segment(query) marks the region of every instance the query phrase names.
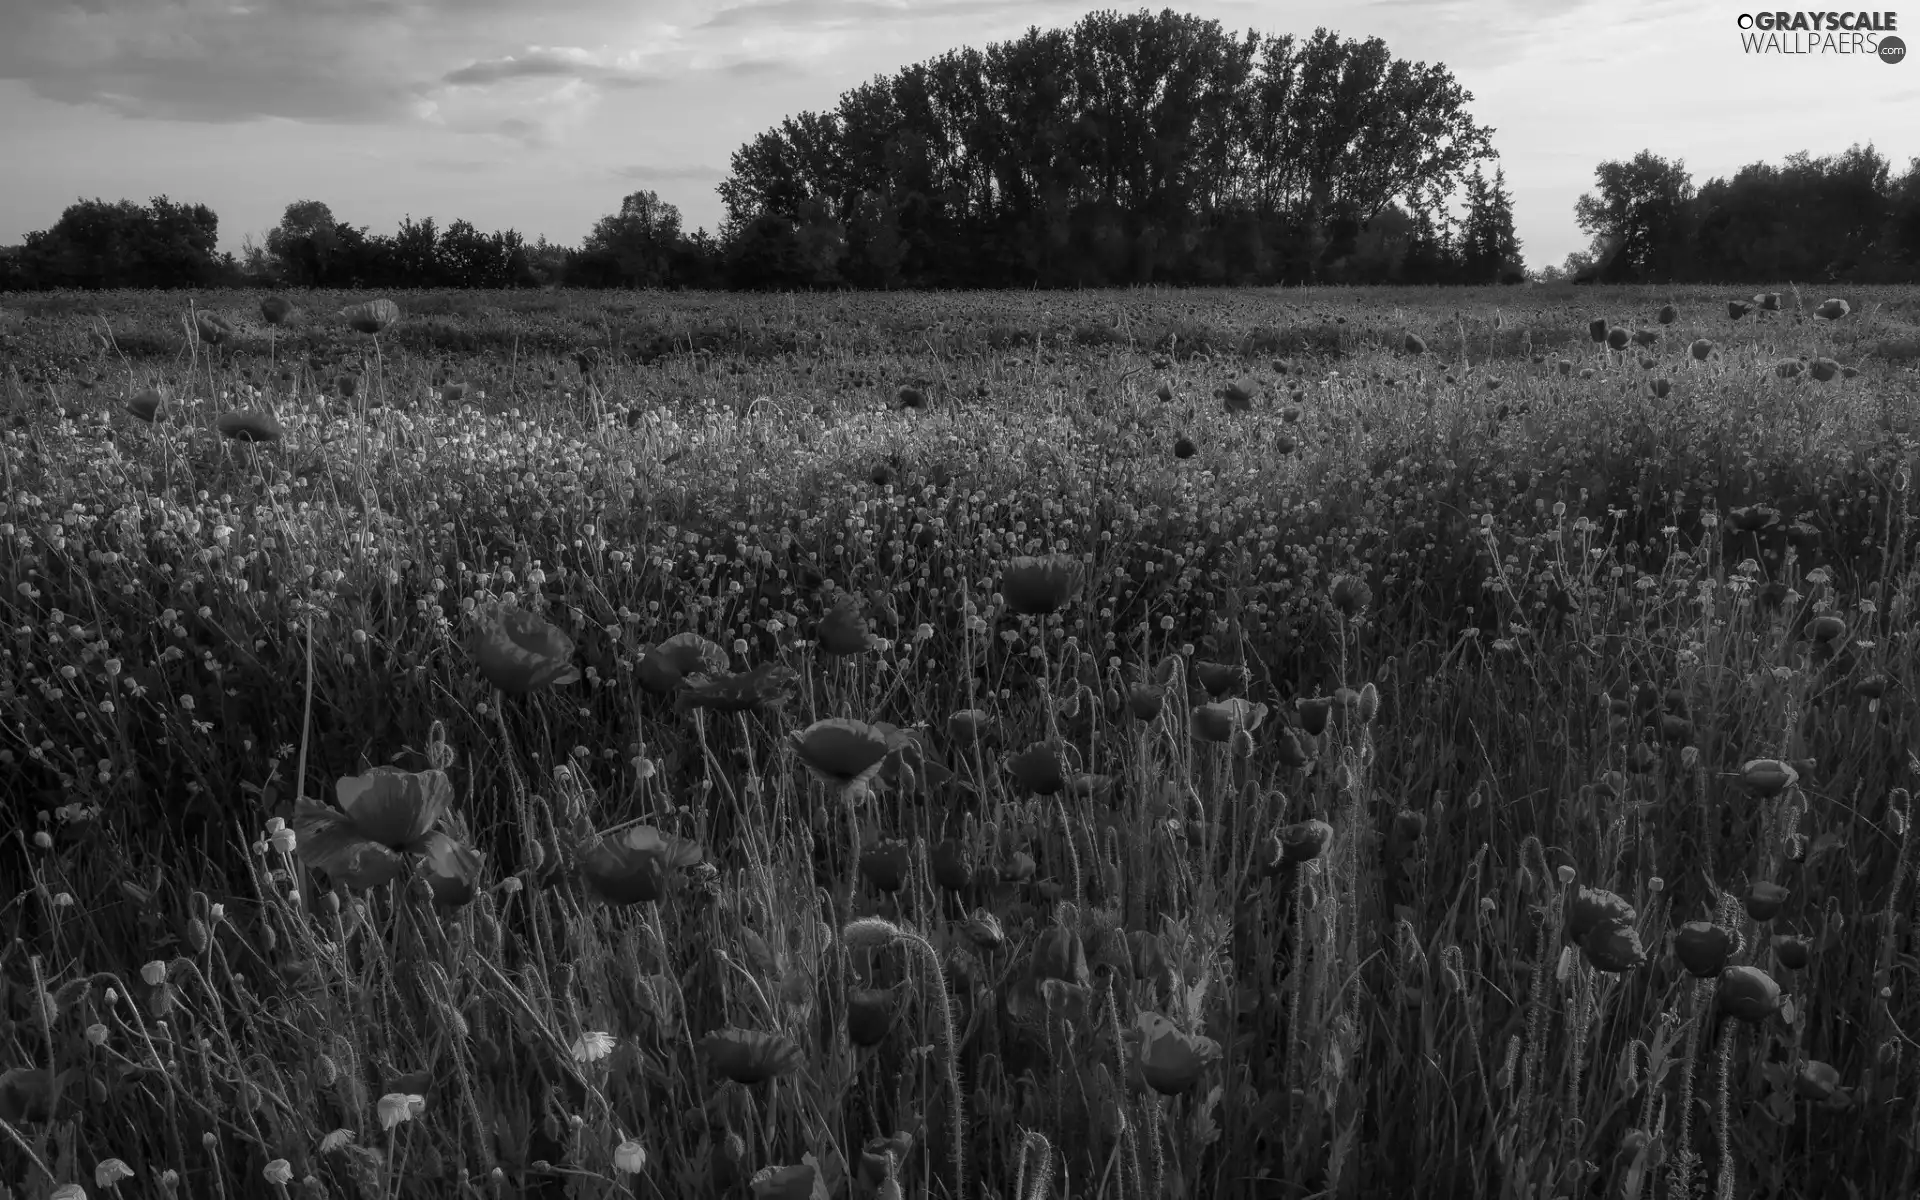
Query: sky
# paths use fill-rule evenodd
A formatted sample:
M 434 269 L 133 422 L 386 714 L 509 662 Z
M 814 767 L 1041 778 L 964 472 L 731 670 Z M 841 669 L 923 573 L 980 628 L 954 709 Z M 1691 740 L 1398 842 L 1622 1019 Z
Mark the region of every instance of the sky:
M 651 189 L 682 211 L 684 228 L 717 227 L 723 211 L 715 191 L 736 148 L 790 114 L 831 109 L 848 89 L 957 47 L 1017 39 L 1029 26 L 1066 27 L 1091 11 L 1165 5 L 1044 0 L 85 0 L 0 0 L 0 245 L 16 243 L 80 198 L 144 200 L 162 194 L 216 210 L 224 249 L 264 235 L 294 200 L 322 199 L 340 220 L 390 233 L 407 214 L 575 244 L 630 191 Z M 1647 150 L 1686 162 L 1696 184 L 1803 149 L 1817 156 L 1872 142 L 1899 170 L 1920 151 L 1920 53 L 1891 65 L 1870 54 L 1748 54 L 1736 23 L 1746 4 L 1687 0 L 1308 0 L 1192 0 L 1179 8 L 1237 31 L 1308 34 L 1323 25 L 1348 38 L 1380 37 L 1398 58 L 1444 63 L 1470 93 L 1473 118 L 1493 129 L 1528 264 L 1554 265 L 1587 243 L 1572 214 L 1598 163 Z M 1920 6 L 1895 27 L 1920 48 Z

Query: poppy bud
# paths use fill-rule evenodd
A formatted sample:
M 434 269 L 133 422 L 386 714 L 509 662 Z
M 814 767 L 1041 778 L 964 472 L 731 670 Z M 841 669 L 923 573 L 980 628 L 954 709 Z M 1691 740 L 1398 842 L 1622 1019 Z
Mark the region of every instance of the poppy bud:
M 1371 724 L 1377 715 L 1380 707 L 1380 700 L 1378 688 L 1372 681 L 1367 681 L 1360 690 L 1356 713 L 1363 724 Z

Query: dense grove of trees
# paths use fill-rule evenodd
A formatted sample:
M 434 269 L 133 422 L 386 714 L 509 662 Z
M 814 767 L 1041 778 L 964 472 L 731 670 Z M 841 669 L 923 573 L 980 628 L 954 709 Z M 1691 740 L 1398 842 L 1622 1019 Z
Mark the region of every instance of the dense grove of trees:
M 1596 168 L 1596 189 L 1576 204 L 1576 220 L 1595 241 L 1589 251 L 1571 256 L 1561 271 L 1576 278 L 1605 281 L 1758 282 L 1785 280 L 1920 281 L 1920 159 L 1913 159 L 1901 175 L 1872 147 L 1854 146 L 1841 155 L 1816 158 L 1804 152 L 1790 155 L 1780 167 L 1758 162 L 1695 189 L 1683 163 L 1644 150 L 1629 161 L 1605 161 Z
M 943 55 L 845 92 L 834 111 L 790 117 L 739 147 L 718 190 L 726 217 L 717 235 L 682 230 L 680 212 L 649 190 L 631 193 L 574 248 L 410 216 L 389 236 L 339 221 L 322 201 L 293 202 L 262 246 L 249 241 L 238 256 L 217 252 L 217 217 L 203 206 L 82 200 L 20 246 L 0 250 L 0 289 L 272 285 L 361 288 L 582 286 L 751 288 L 1092 286 L 1134 283 L 1486 283 L 1524 278 L 1510 195 L 1487 130 L 1466 112 L 1471 98 L 1443 67 L 1394 59 L 1380 40 L 1228 34 L 1218 23 L 1167 11 L 1091 14 L 1073 26 Z M 1645 151 L 1628 162 L 1603 162 L 1574 215 L 1593 247 L 1539 276 L 1614 281 L 1920 280 L 1920 158 L 1899 177 L 1874 149 L 1856 147 L 1837 157 L 1754 164 L 1696 190 L 1682 164 Z

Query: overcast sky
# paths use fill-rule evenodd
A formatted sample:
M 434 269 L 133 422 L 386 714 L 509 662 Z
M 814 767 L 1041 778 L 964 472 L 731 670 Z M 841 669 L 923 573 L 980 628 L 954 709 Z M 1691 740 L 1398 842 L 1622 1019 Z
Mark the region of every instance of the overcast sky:
M 575 243 L 628 192 L 647 187 L 678 206 L 687 228 L 717 226 L 722 210 L 714 191 L 736 147 L 792 112 L 833 108 L 843 90 L 956 47 L 1013 39 L 1032 25 L 1065 27 L 1092 10 L 1142 6 L 1030 0 L 92 0 L 0 0 L 0 245 L 52 224 L 73 200 L 169 197 L 210 205 L 220 216 L 223 247 L 272 227 L 291 200 L 323 199 L 341 220 L 389 233 L 406 213 Z M 1179 7 L 1238 31 L 1309 34 L 1321 24 L 1349 37 L 1380 36 L 1398 57 L 1446 63 L 1471 94 L 1473 116 L 1494 129 L 1529 264 L 1554 264 L 1585 244 L 1571 213 L 1597 162 L 1647 149 L 1686 161 L 1697 185 L 1749 162 L 1872 142 L 1900 168 L 1920 150 L 1920 54 L 1892 66 L 1865 55 L 1748 56 L 1734 22 L 1749 5 L 1688 0 L 1381 0 L 1375 3 L 1195 0 Z M 1920 47 L 1920 7 L 1899 32 Z

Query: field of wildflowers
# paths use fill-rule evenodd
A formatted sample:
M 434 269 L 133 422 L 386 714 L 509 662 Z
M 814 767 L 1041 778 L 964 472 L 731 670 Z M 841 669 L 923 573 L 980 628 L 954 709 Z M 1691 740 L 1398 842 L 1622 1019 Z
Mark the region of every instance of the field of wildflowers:
M 1147 1197 L 1884 1197 L 1920 1174 L 1920 995 L 1915 992 L 1916 557 L 1910 498 L 1920 411 L 1920 294 L 1895 288 L 1812 295 L 1565 289 L 822 296 L 213 294 L 8 297 L 0 307 L 0 481 L 0 1194 L 24 1197 Z

